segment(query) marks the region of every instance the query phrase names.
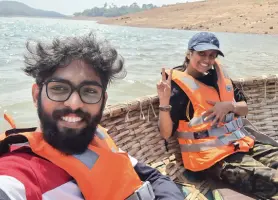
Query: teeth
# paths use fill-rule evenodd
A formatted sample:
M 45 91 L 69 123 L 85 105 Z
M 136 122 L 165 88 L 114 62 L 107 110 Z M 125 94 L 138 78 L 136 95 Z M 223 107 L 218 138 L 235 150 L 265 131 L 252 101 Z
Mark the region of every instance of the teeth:
M 202 63 L 200 64 L 204 67 L 207 67 L 209 65 Z
M 82 118 L 78 117 L 62 117 L 62 121 L 63 120 L 67 122 L 73 123 L 78 122 L 82 120 Z

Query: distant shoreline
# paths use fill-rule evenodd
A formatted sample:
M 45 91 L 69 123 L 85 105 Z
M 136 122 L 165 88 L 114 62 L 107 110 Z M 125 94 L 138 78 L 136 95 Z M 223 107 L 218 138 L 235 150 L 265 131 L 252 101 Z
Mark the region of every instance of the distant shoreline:
M 102 18 L 96 19 L 98 23 L 103 24 L 126 26 L 136 27 L 157 28 L 204 31 L 240 33 L 259 34 L 265 34 L 278 35 L 278 2 L 275 0 L 260 1 L 248 0 L 233 1 L 229 0 L 207 0 L 207 1 L 176 4 L 145 11 L 112 18 Z
M 209 0 L 200 2 L 175 4 L 140 12 L 117 17 L 90 17 L 86 16 L 46 17 L 22 16 L 0 16 L 1 17 L 17 17 L 44 18 L 57 19 L 78 20 L 95 21 L 100 24 L 114 25 L 135 27 L 144 28 L 158 28 L 167 29 L 188 30 L 201 31 L 222 32 L 237 33 L 260 34 L 278 35 L 278 4 L 277 0 L 267 0 L 262 1 L 246 0 L 235 1 L 227 0 Z
M 68 17 L 68 19 L 75 20 L 80 20 L 93 21 L 97 21 L 97 22 L 108 19 L 107 17 L 96 17 L 82 16 L 74 17 L 76 16 L 72 16 Z
M 97 22 L 101 20 L 108 19 L 105 17 L 90 17 L 84 16 L 76 17 L 72 16 L 60 17 L 52 17 L 38 16 L 34 16 L 18 15 L 11 15 L 7 16 L 3 15 L 0 15 L 0 19 L 1 17 L 4 18 L 18 18 L 16 17 L 23 18 L 37 18 L 54 19 L 61 19 L 72 20 L 76 20 L 93 21 L 97 21 Z

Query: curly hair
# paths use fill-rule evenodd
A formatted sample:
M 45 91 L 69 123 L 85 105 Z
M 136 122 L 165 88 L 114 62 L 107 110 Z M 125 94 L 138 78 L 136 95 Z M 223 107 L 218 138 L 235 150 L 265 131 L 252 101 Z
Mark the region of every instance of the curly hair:
M 122 56 L 118 54 L 117 50 L 111 46 L 106 40 L 101 41 L 96 39 L 95 35 L 93 33 L 89 33 L 88 35 L 76 37 L 69 37 L 62 39 L 57 38 L 53 40 L 53 42 L 49 44 L 44 44 L 41 42 L 35 42 L 35 48 L 31 48 L 30 40 L 26 44 L 27 52 L 24 56 L 25 62 L 25 68 L 22 69 L 27 75 L 35 78 L 36 82 L 39 86 L 42 86 L 43 82 L 48 78 L 55 72 L 58 67 L 66 66 L 68 64 L 73 60 L 81 60 L 83 61 L 93 68 L 100 77 L 104 88 L 106 90 L 108 84 L 113 80 L 117 78 L 124 78 L 126 75 L 126 71 L 124 68 L 124 60 Z

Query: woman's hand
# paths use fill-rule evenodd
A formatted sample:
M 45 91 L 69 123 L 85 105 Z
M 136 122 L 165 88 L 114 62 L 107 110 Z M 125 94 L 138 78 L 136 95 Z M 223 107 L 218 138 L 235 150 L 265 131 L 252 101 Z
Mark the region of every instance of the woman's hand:
M 157 91 L 160 103 L 160 105 L 169 105 L 171 94 L 171 87 L 172 73 L 172 69 L 170 70 L 170 74 L 169 74 L 167 79 L 166 77 L 165 68 L 162 68 L 162 80 L 158 83 L 157 84 Z
M 212 119 L 213 119 L 211 126 L 212 124 L 212 126 L 220 122 L 223 122 L 226 114 L 227 114 L 234 111 L 234 106 L 232 102 L 220 102 L 208 101 L 206 102 L 214 106 L 203 114 L 203 116 L 205 116 L 204 120 L 206 121 Z

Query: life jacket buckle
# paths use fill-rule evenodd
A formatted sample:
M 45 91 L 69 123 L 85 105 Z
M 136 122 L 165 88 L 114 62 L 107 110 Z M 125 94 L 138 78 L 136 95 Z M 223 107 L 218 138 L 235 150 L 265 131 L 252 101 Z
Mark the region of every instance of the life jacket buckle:
M 194 132 L 194 139 L 200 139 L 209 137 L 209 134 L 207 130 L 203 131 L 197 132 Z
M 228 115 L 227 113 L 223 122 L 228 123 L 232 121 L 233 119 L 234 121 L 234 113 L 228 113 Z
M 232 143 L 234 147 L 234 151 L 240 150 L 240 146 L 238 141 L 234 141 L 236 142 L 232 142 Z

